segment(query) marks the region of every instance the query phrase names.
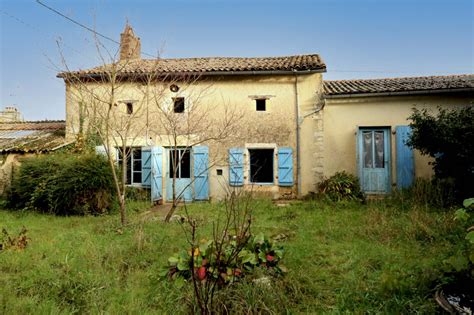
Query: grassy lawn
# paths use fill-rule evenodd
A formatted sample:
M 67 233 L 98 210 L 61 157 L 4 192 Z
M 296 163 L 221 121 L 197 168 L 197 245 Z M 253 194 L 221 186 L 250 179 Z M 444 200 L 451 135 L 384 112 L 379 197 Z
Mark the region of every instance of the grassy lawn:
M 233 312 L 280 313 L 434 313 L 439 310 L 432 298 L 433 288 L 440 276 L 442 261 L 453 251 L 452 244 L 459 240 L 461 233 L 455 227 L 451 212 L 430 211 L 425 209 L 405 207 L 380 201 L 362 205 L 354 203 L 330 203 L 318 201 L 297 201 L 286 207 L 279 207 L 266 200 L 256 200 L 253 206 L 255 219 L 252 230 L 274 236 L 284 233 L 290 237 L 282 242 L 286 252 L 282 263 L 290 270 L 284 278 L 274 281 L 271 287 L 259 286 L 244 282 L 231 286 L 217 297 L 232 307 Z M 120 228 L 118 215 L 98 217 L 57 217 L 29 212 L 13 212 L 0 209 L 0 226 L 15 235 L 25 225 L 31 240 L 26 250 L 9 250 L 0 252 L 0 313 L 7 314 L 42 313 L 188 313 L 192 297 L 191 285 L 159 280 L 158 274 L 170 255 L 180 250 L 186 244 L 181 226 L 177 223 L 166 224 L 156 219 L 143 220 L 140 211 L 129 211 L 130 227 Z M 193 204 L 190 212 L 200 220 L 202 237 L 209 235 L 211 225 L 219 212 L 219 205 Z

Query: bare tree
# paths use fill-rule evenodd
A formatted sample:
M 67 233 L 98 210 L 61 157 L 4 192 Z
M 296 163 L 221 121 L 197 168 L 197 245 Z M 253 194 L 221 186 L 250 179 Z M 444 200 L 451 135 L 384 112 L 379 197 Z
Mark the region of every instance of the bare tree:
M 138 99 L 124 100 L 124 95 L 130 95 L 130 82 L 135 82 L 138 78 L 128 75 L 124 77 L 124 69 L 131 63 L 130 59 L 121 60 L 117 61 L 117 53 L 112 54 L 95 36 L 95 43 L 98 56 L 103 64 L 92 74 L 85 71 L 70 71 L 59 44 L 63 71 L 58 75 L 65 80 L 67 91 L 67 102 L 69 102 L 68 125 L 69 132 L 75 134 L 78 142 L 82 142 L 93 137 L 100 146 L 109 163 L 120 208 L 120 218 L 122 225 L 126 225 L 126 199 L 128 158 L 133 151 L 129 149 L 134 146 L 139 138 L 143 138 L 146 133 L 146 124 L 139 123 L 147 114 L 147 98 L 138 93 Z M 120 170 L 116 167 L 117 157 L 121 159 Z
M 213 89 L 213 81 L 201 75 L 187 75 L 183 73 L 168 73 L 162 70 L 162 60 L 158 58 L 151 60 L 140 60 L 139 57 L 129 58 L 120 51 L 120 59 L 117 61 L 117 53 L 111 54 L 96 36 L 95 40 L 97 53 L 102 65 L 91 70 L 81 71 L 71 71 L 61 53 L 64 70 L 60 75 L 66 82 L 69 106 L 68 111 L 74 111 L 68 114 L 68 131 L 77 135 L 78 139 L 95 137 L 102 147 L 111 167 L 116 190 L 119 200 L 121 220 L 122 224 L 126 224 L 126 206 L 127 174 L 129 155 L 133 154 L 132 147 L 138 145 L 154 145 L 158 142 L 170 150 L 172 190 L 172 206 L 166 217 L 166 221 L 170 220 L 178 204 L 183 198 L 184 191 L 194 183 L 192 174 L 186 187 L 178 190 L 176 185 L 179 167 L 185 155 L 179 154 L 180 150 L 189 153 L 193 147 L 200 145 L 214 145 L 217 149 L 220 144 L 238 135 L 236 129 L 244 116 L 242 111 L 228 105 L 224 99 L 218 100 L 210 96 L 218 95 Z M 212 153 L 204 172 L 224 158 L 218 154 L 221 150 L 215 149 Z M 145 71 L 136 71 L 143 63 L 147 65 Z M 120 161 L 120 172 L 116 167 L 117 157 Z
M 169 222 L 179 202 L 183 200 L 185 190 L 194 183 L 194 178 L 190 174 L 190 179 L 187 185 L 178 189 L 177 180 L 183 160 L 188 158 L 193 147 L 201 145 L 210 145 L 213 149 L 209 157 L 209 164 L 200 170 L 206 172 L 217 163 L 223 163 L 225 156 L 219 148 L 219 144 L 225 143 L 227 144 L 239 138 L 237 130 L 244 116 L 243 112 L 230 104 L 224 99 L 217 100 L 211 96 L 216 96 L 213 83 L 202 76 L 196 75 L 174 74 L 163 78 L 158 86 L 154 86 L 150 102 L 153 109 L 151 115 L 157 123 L 151 129 L 158 137 L 161 143 L 166 145 L 169 149 L 170 167 L 169 171 L 172 182 L 172 205 L 164 220 Z M 169 87 L 177 91 L 171 95 L 164 90 Z

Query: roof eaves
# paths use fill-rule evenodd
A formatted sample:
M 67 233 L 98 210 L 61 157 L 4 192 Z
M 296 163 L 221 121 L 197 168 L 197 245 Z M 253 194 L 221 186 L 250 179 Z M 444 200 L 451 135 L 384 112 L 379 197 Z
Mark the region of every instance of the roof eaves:
M 436 94 L 451 93 L 474 92 L 474 88 L 450 88 L 446 89 L 427 89 L 423 90 L 403 91 L 392 91 L 380 92 L 346 93 L 334 93 L 330 92 L 330 93 L 325 92 L 325 97 L 329 99 L 342 98 L 349 98 L 366 97 L 389 96 L 394 96 L 417 95 L 423 95 Z

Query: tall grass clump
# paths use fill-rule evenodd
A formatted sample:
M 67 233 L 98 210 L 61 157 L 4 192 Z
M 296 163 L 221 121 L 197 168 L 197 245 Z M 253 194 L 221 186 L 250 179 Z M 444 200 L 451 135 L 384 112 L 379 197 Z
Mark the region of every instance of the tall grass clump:
M 455 189 L 453 181 L 446 179 L 435 179 L 417 178 L 411 187 L 399 190 L 395 190 L 391 196 L 392 201 L 402 204 L 408 207 L 418 206 L 419 207 L 441 209 L 448 208 L 456 203 L 456 200 L 454 191 Z
M 7 195 L 9 207 L 17 209 L 30 209 L 46 213 L 51 213 L 59 215 L 71 215 L 100 214 L 110 210 L 114 202 L 114 185 L 109 164 L 105 158 L 94 154 L 83 154 L 79 155 L 62 153 L 29 158 L 24 159 L 20 167 L 14 175 L 10 189 Z

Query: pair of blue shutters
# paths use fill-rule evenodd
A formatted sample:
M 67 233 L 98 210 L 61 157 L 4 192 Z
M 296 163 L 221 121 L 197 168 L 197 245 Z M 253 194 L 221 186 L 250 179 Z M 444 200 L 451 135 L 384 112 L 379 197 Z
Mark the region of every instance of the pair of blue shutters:
M 278 150 L 278 182 L 279 186 L 293 186 L 293 153 L 292 148 L 286 147 L 279 147 Z M 244 148 L 231 148 L 229 151 L 229 182 L 231 186 L 243 186 L 244 182 Z
M 141 155 L 142 171 L 142 186 L 147 187 L 151 189 L 151 201 L 163 200 L 163 169 L 164 147 L 142 147 Z M 193 157 L 194 191 L 194 200 L 205 200 L 209 199 L 209 174 L 208 170 L 209 166 L 209 154 L 207 146 L 196 146 L 192 148 Z M 97 146 L 96 149 L 97 154 L 106 154 L 105 147 L 103 146 Z

